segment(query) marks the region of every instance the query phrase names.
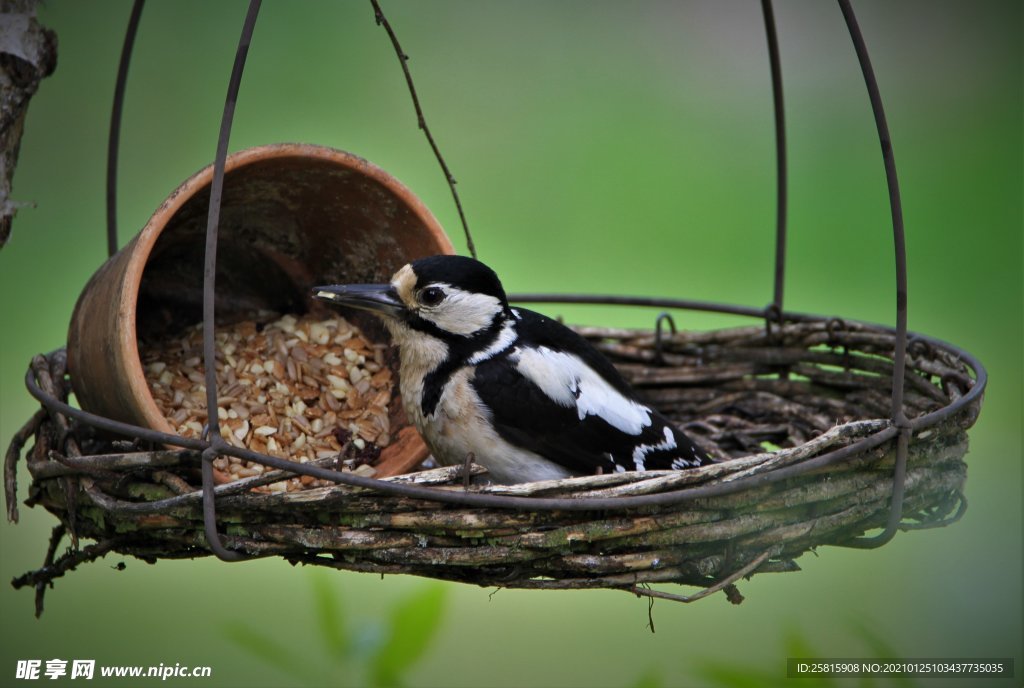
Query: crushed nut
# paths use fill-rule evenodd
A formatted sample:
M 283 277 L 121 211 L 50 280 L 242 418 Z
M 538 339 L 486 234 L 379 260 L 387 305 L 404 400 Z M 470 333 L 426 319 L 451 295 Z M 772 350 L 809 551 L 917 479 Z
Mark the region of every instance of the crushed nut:
M 215 331 L 218 400 L 221 405 L 217 410 L 222 435 L 231 445 L 303 462 L 337 455 L 354 430 L 352 442 L 364 460 L 353 457 L 339 462 L 344 469 L 358 466 L 392 440 L 388 407 L 392 394 L 393 381 L 390 369 L 382 366 L 382 347 L 368 343 L 357 328 L 341 317 L 320 320 L 306 316 L 287 315 L 265 325 L 247 320 Z M 146 379 L 158 407 L 180 436 L 198 438 L 206 421 L 205 372 L 202 362 L 202 324 L 189 328 L 182 336 L 169 341 L 139 343 Z M 219 460 L 215 467 L 226 474 L 229 481 L 264 473 L 261 465 L 231 458 L 230 462 Z M 297 477 L 257 489 L 266 492 L 291 491 L 334 483 L 303 477 Z

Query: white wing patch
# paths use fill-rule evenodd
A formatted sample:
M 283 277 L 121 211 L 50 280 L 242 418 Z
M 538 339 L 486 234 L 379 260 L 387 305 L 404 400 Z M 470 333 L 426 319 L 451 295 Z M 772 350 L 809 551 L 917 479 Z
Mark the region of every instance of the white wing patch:
M 677 447 L 675 437 L 671 429 L 667 425 L 664 429 L 664 441 L 653 445 L 639 445 L 634 449 L 632 457 L 637 471 L 645 471 L 645 460 L 647 455 L 653 451 L 665 451 L 673 449 Z
M 589 415 L 598 416 L 617 429 L 630 435 L 639 435 L 644 428 L 651 425 L 651 412 L 640 404 L 625 397 L 574 354 L 554 351 L 546 347 L 519 349 L 513 356 L 520 374 L 533 382 L 555 403 L 568 408 L 575 407 L 580 421 Z
M 675 459 L 671 464 L 671 469 L 683 469 L 691 467 L 695 467 L 700 465 L 700 460 L 697 456 L 695 448 L 690 450 L 693 455 L 693 459 L 687 459 L 680 457 Z

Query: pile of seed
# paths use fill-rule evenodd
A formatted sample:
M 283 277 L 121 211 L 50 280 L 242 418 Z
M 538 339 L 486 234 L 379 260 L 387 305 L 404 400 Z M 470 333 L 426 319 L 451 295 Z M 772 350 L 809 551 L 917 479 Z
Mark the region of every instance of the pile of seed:
M 338 459 L 341 466 L 368 475 L 374 474 L 369 464 L 392 439 L 387 407 L 392 396 L 392 373 L 384 363 L 384 345 L 370 344 L 355 326 L 340 317 L 321 320 L 307 316 L 286 315 L 266 325 L 247 320 L 215 331 L 218 404 L 217 412 L 222 435 L 231 445 L 300 462 L 339 456 L 345 444 L 348 451 Z M 153 399 L 176 432 L 185 437 L 199 437 L 206 422 L 206 392 L 202 354 L 202 324 L 189 328 L 180 338 L 141 345 L 140 354 Z M 218 457 L 213 464 L 220 483 L 263 474 L 264 466 L 233 457 Z M 265 491 L 279 492 L 329 484 L 304 476 L 270 484 Z

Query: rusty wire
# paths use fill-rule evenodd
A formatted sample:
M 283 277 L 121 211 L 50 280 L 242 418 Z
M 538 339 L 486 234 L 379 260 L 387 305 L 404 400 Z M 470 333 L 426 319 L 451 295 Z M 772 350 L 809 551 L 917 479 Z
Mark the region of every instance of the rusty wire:
M 25 381 L 30 393 L 48 409 L 105 430 L 152 442 L 200 450 L 203 454 L 204 511 L 211 548 L 220 558 L 234 559 L 242 555 L 223 548 L 215 531 L 215 504 L 208 466 L 215 455 L 230 455 L 286 471 L 385 493 L 452 504 L 505 509 L 590 511 L 628 509 L 676 504 L 704 497 L 734 493 L 840 463 L 857 454 L 895 439 L 897 448 L 892 514 L 885 532 L 874 539 L 862 539 L 856 546 L 876 546 L 899 527 L 907 444 L 911 433 L 934 425 L 976 400 L 986 387 L 987 372 L 971 354 L 939 340 L 918 335 L 916 341 L 945 349 L 974 369 L 974 386 L 947 406 L 911 420 L 906 417 L 902 401 L 906 366 L 907 306 L 905 238 L 892 146 L 877 84 L 859 27 L 848 0 L 838 0 L 849 30 L 866 83 L 882 148 L 892 211 L 897 280 L 896 291 L 896 339 L 892 396 L 892 425 L 853 444 L 794 465 L 730 482 L 658 494 L 596 499 L 516 497 L 456 492 L 383 481 L 281 459 L 226 445 L 220 437 L 216 413 L 207 414 L 211 424 L 206 439 L 192 440 L 100 417 L 65 404 L 40 388 L 30 369 Z M 786 323 L 816 319 L 820 317 L 783 311 L 782 304 L 785 261 L 786 203 L 786 167 L 781 72 L 774 18 L 770 0 L 763 0 L 774 96 L 778 186 L 777 191 L 775 281 L 774 300 L 768 309 L 688 300 L 641 297 L 526 294 L 511 297 L 515 300 L 529 302 L 651 306 L 723 313 L 770 319 L 781 327 Z M 221 126 L 207 228 L 206 270 L 204 274 L 204 338 L 209 338 L 209 348 L 204 352 L 208 377 L 214 371 L 212 347 L 214 315 L 213 299 L 220 192 L 233 111 L 245 58 L 260 2 L 252 0 L 239 44 Z M 371 0 L 377 20 L 388 30 L 412 92 L 421 128 L 425 127 L 402 51 L 376 0 Z M 117 90 L 122 94 L 131 42 L 126 36 L 126 50 Z M 208 409 L 216 408 L 216 385 L 207 380 Z M 439 156 L 461 216 L 461 208 L 450 173 Z M 154 501 L 138 508 L 160 509 L 162 505 Z M 134 11 L 129 33 L 138 25 Z M 116 135 L 111 135 L 112 150 L 116 152 Z M 116 197 L 108 192 L 108 204 L 113 204 Z M 107 230 L 117 232 L 113 221 Z M 116 211 L 109 205 L 108 218 Z

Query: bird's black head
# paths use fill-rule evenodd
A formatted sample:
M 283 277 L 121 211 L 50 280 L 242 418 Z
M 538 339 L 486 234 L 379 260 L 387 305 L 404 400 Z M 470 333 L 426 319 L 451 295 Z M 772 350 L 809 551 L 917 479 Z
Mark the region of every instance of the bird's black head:
M 400 269 L 388 285 L 343 285 L 314 288 L 316 297 L 338 304 L 370 310 L 386 317 L 394 334 L 401 335 L 401 328 L 406 327 L 446 339 L 475 338 L 493 333 L 509 313 L 507 298 L 497 275 L 485 264 L 467 257 L 448 255 L 439 255 L 416 260 Z
M 468 294 L 475 294 L 494 297 L 502 306 L 507 306 L 507 299 L 501 283 L 495 272 L 485 264 L 472 258 L 454 255 L 437 255 L 413 261 L 409 266 L 416 277 L 416 289 L 421 290 L 431 285 L 443 285 L 452 287 Z

